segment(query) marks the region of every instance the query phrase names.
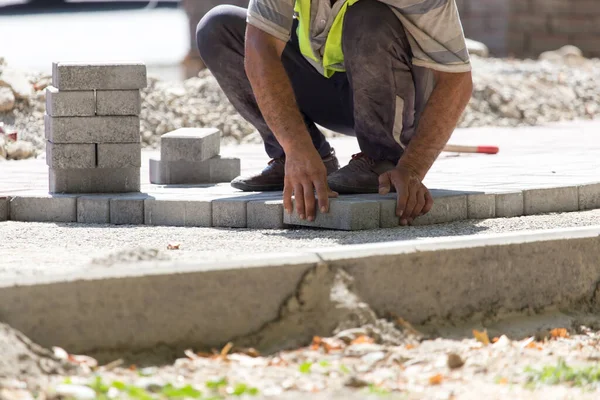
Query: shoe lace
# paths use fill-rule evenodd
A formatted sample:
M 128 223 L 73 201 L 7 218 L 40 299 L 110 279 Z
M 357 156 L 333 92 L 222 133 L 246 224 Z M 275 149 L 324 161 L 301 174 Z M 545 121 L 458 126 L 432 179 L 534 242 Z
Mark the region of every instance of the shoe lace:
M 375 165 L 375 161 L 369 157 L 363 152 L 360 152 L 352 155 L 350 163 L 361 164 L 366 165 L 370 167 Z

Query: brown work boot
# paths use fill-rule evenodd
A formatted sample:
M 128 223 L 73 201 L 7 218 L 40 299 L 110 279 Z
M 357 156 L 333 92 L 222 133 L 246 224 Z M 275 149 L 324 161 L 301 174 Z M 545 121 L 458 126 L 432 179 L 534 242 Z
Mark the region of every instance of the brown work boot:
M 231 182 L 231 186 L 242 191 L 278 191 L 283 190 L 284 186 L 285 172 L 285 157 L 270 160 L 265 169 L 256 175 L 245 177 L 241 176 L 236 178 Z M 339 163 L 337 158 L 333 149 L 327 157 L 322 158 L 327 170 L 328 175 L 339 169 Z
M 341 194 L 378 193 L 379 189 L 379 176 L 396 167 L 391 161 L 375 161 L 367 156 L 363 153 L 354 154 L 348 165 L 340 169 L 328 177 L 328 183 L 331 189 Z

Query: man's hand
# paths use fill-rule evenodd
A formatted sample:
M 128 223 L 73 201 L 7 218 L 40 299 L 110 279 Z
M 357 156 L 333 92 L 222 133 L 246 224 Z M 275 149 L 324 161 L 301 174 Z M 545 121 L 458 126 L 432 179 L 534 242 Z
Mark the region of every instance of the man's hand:
M 414 219 L 429 212 L 433 205 L 433 200 L 429 191 L 421 181 L 417 173 L 406 167 L 400 165 L 395 168 L 379 176 L 379 193 L 383 195 L 389 193 L 392 185 L 396 189 L 397 195 L 397 201 L 396 214 L 400 219 L 400 225 L 404 226 L 412 223 Z
M 292 194 L 294 195 L 296 206 L 296 211 L 301 219 L 306 219 L 313 221 L 316 215 L 315 189 L 318 199 L 318 206 L 322 213 L 329 212 L 329 197 L 338 197 L 337 193 L 330 190 L 327 181 L 327 170 L 318 152 L 313 148 L 309 148 L 308 150 L 299 152 L 294 151 L 286 155 L 284 192 L 283 193 L 284 207 L 288 213 L 292 213 L 293 209 Z

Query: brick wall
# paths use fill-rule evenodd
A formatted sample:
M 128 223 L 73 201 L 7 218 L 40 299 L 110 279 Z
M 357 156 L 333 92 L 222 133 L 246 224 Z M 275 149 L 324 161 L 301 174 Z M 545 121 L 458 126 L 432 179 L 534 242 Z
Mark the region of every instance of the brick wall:
M 466 36 L 484 43 L 489 47 L 492 54 L 498 56 L 513 55 L 519 57 L 537 57 L 542 51 L 553 50 L 570 43 L 578 47 L 589 57 L 600 57 L 600 0 L 456 0 Z

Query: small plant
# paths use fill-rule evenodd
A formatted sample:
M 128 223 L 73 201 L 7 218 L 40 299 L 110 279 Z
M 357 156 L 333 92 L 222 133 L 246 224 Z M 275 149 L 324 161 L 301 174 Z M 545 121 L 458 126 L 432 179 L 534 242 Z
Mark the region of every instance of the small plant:
M 587 367 L 571 367 L 561 358 L 555 366 L 545 366 L 540 371 L 529 367 L 524 371 L 529 374 L 528 386 L 534 386 L 538 383 L 553 385 L 565 384 L 577 387 L 582 387 L 597 386 L 600 382 L 600 366 L 596 365 Z
M 308 361 L 303 363 L 299 366 L 299 371 L 304 374 L 307 374 L 311 372 L 311 370 L 313 363 Z

